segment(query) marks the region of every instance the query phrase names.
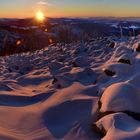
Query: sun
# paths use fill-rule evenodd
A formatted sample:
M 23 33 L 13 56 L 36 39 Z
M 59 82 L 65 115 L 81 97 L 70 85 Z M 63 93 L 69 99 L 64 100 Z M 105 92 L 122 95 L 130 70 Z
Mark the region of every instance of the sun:
M 43 12 L 42 11 L 38 11 L 36 14 L 36 18 L 39 22 L 43 22 L 45 18 L 45 16 Z

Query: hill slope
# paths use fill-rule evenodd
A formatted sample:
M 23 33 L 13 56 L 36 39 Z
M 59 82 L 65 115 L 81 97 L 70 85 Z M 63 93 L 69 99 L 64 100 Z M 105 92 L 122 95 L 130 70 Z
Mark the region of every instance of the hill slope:
M 106 113 L 101 111 L 109 111 L 110 105 L 111 105 L 112 93 L 115 87 L 109 87 L 113 90 L 109 90 L 111 97 L 108 97 L 108 105 L 106 102 L 106 98 L 102 96 L 101 101 L 102 107 L 100 111 L 98 104 L 101 96 L 106 94 L 106 88 L 113 85 L 113 84 L 123 82 L 125 87 L 129 83 L 133 85 L 135 90 L 137 90 L 136 94 L 140 94 L 139 83 L 138 85 L 139 77 L 137 80 L 135 75 L 139 73 L 140 56 L 138 52 L 138 47 L 139 38 L 135 38 L 120 40 L 117 38 L 104 38 L 96 40 L 88 42 L 76 44 L 63 45 L 59 44 L 55 46 L 51 45 L 39 51 L 32 53 L 26 53 L 3 57 L 0 58 L 0 133 L 0 139 L 10 139 L 49 140 L 55 140 L 59 139 L 64 140 L 100 140 L 100 134 L 95 131 L 92 126 L 99 118 L 99 113 Z M 122 112 L 129 111 L 129 102 L 126 102 L 126 110 L 121 110 Z M 116 105 L 122 107 L 116 101 Z M 120 91 L 119 87 L 114 90 Z M 112 111 L 117 112 L 114 107 Z M 135 104 L 132 100 L 131 104 Z M 126 89 L 124 88 L 122 92 Z

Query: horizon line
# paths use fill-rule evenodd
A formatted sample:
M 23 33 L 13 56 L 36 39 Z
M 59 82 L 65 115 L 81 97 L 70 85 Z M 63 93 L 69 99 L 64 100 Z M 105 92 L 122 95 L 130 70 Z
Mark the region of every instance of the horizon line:
M 93 18 L 140 18 L 140 16 L 121 16 L 123 17 L 119 16 L 59 16 L 61 17 L 55 16 L 49 16 L 47 17 L 46 15 L 46 18 L 78 18 L 82 19 Z M 18 17 L 0 17 L 0 19 L 32 19 L 36 17 L 20 17 L 22 18 Z

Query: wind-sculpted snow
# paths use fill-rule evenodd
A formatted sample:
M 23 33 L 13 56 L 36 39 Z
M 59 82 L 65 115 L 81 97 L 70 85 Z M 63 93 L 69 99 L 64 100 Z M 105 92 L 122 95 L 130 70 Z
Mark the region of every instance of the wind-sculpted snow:
M 139 140 L 140 136 L 140 122 L 136 120 L 135 120 L 131 117 L 124 113 L 113 113 L 115 114 L 111 114 L 104 117 L 98 121 L 96 123 L 97 127 L 102 130 L 102 133 L 106 133 L 105 137 L 101 140 L 129 140 L 127 139 L 135 140 Z
M 103 112 L 110 112 L 129 111 L 133 112 L 140 113 L 139 102 L 140 104 L 140 89 L 133 85 L 125 82 L 121 82 L 119 83 L 113 84 L 109 87 L 106 89 L 101 98 L 101 101 L 102 105 L 100 111 Z
M 140 38 L 128 38 L 120 39 L 111 37 L 96 39 L 81 43 L 61 44 L 51 45 L 41 50 L 25 53 L 2 57 L 0 59 L 0 139 L 13 140 L 25 139 L 34 140 L 55 140 L 59 139 L 64 140 L 100 140 L 100 134 L 91 126 L 94 122 L 100 131 L 105 130 L 106 135 L 103 139 L 111 140 L 116 138 L 116 140 L 129 138 L 133 140 L 139 138 L 139 115 L 140 111 L 139 107 L 140 99 L 140 75 L 139 71 L 140 67 L 140 55 L 136 48 Z M 117 126 L 112 122 L 112 118 L 116 122 Z M 126 134 L 122 134 L 125 130 Z M 116 113 L 118 112 L 124 112 L 122 113 Z M 112 130 L 109 128 L 113 127 Z

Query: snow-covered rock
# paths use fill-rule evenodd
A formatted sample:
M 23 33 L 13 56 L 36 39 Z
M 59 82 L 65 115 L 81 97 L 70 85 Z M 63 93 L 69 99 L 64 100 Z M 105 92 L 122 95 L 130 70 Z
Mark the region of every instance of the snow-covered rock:
M 122 113 L 113 113 L 115 114 L 111 114 L 104 117 L 97 121 L 96 124 L 97 127 L 101 133 L 105 133 L 105 136 L 101 139 L 104 140 L 129 140 L 127 139 L 132 140 L 139 140 L 140 136 L 140 122 L 138 121 L 137 121 L 130 116 L 126 115 L 128 114 Z
M 101 102 L 101 107 L 100 112 L 104 113 L 105 112 L 111 112 L 128 111 L 138 113 L 140 113 L 140 107 L 139 109 L 140 101 L 140 89 L 133 85 L 128 83 L 123 82 L 119 83 L 113 84 L 106 89 L 103 94 L 100 100 Z

